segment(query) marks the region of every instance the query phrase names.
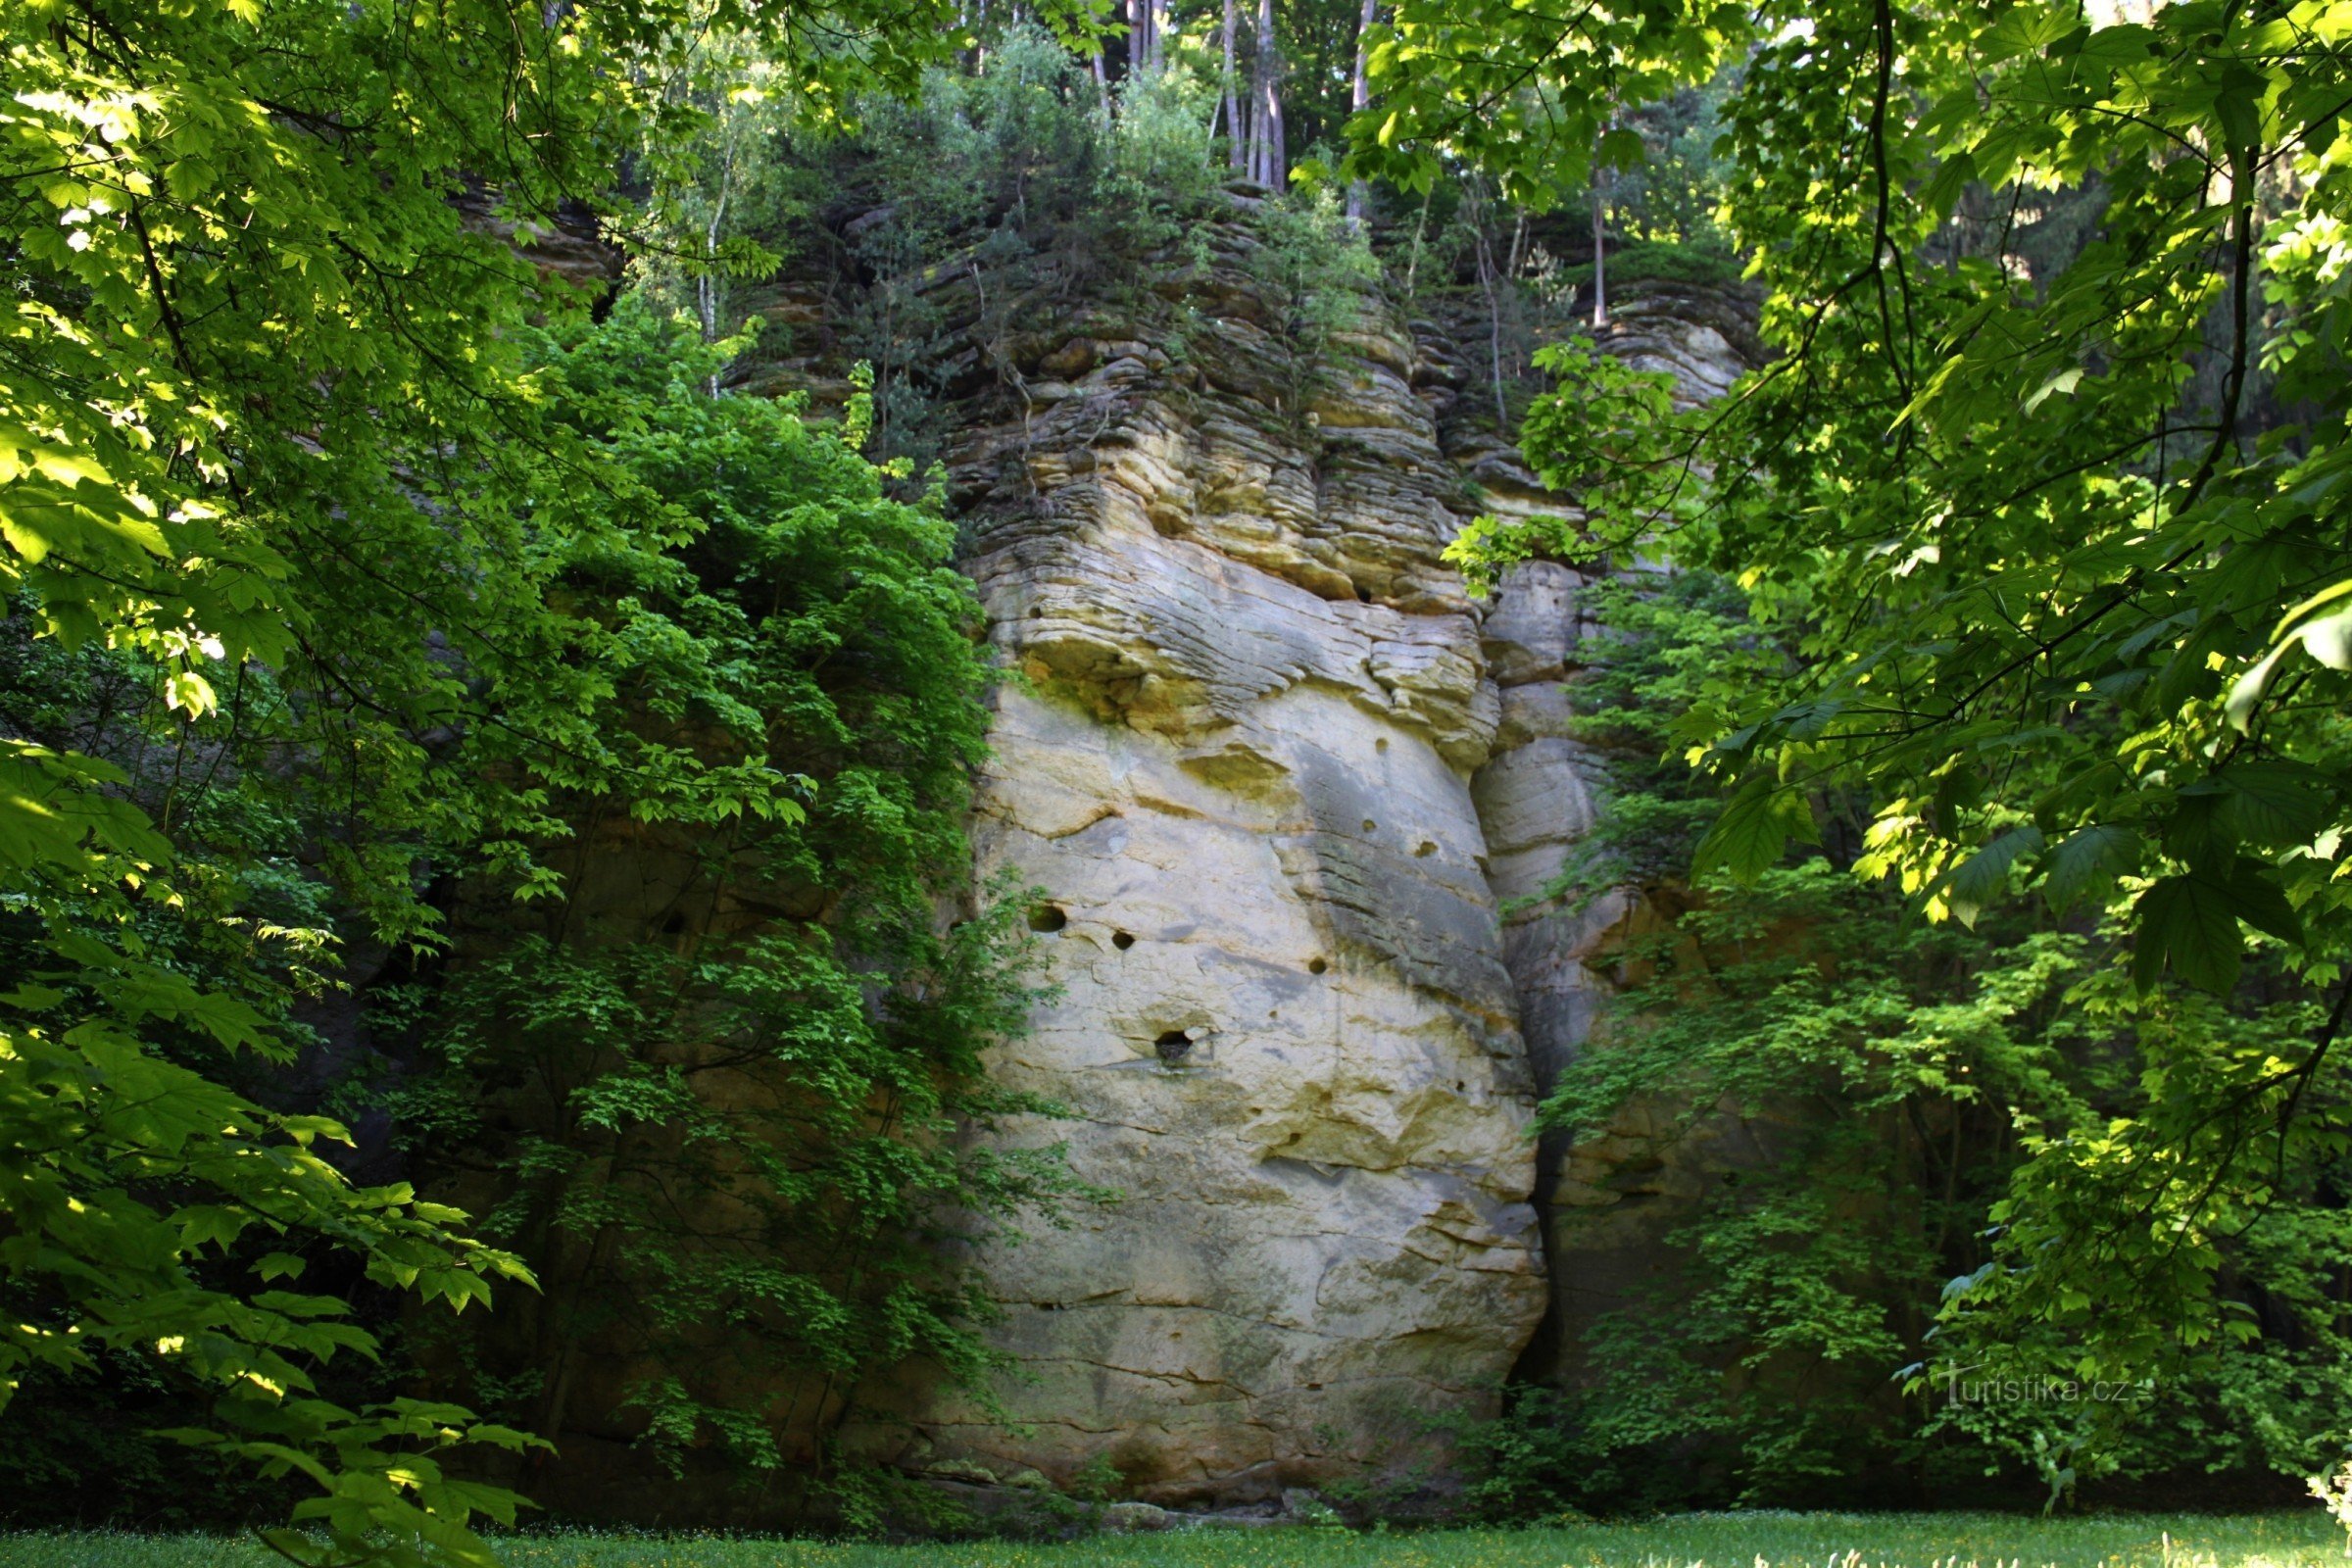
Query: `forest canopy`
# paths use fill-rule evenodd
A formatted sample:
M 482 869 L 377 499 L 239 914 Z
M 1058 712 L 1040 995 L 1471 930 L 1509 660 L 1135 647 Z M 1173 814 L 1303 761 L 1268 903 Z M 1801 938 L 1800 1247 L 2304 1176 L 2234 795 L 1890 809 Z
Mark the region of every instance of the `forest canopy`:
M 1747 1495 L 1836 1476 L 1863 1432 L 1904 1463 L 1940 1439 L 2072 1485 L 2158 1457 L 2108 1408 L 2060 1435 L 1919 1416 L 1917 1396 L 1962 1360 L 2199 1389 L 2197 1463 L 2302 1473 L 2344 1444 L 2347 1097 L 2352 560 L 2346 436 L 2352 3 L 1730 5 L 1652 0 L 1556 13 L 1494 0 L 1080 6 L 320 0 L 29 0 L 7 9 L 0 157 L 10 301 L 0 334 L 0 1421 L 62 1408 L 95 1379 L 196 1455 L 302 1486 L 278 1544 L 301 1561 L 489 1561 L 473 1520 L 510 1521 L 593 1344 L 627 1348 L 650 1450 L 821 1480 L 839 1518 L 879 1518 L 837 1445 L 860 1387 L 918 1356 L 975 1384 L 992 1363 L 951 1244 L 1015 1213 L 1100 1200 L 1047 1150 L 993 1154 L 958 1132 L 1054 1107 L 989 1085 L 980 1054 L 1035 999 L 1012 888 L 971 889 L 963 826 L 991 674 L 936 476 L 916 302 L 948 252 L 1069 291 L 1116 285 L 1118 249 L 1176 252 L 1213 192 L 1261 204 L 1268 291 L 1297 334 L 1328 330 L 1321 295 L 1482 310 L 1493 417 L 1568 508 L 1477 521 L 1450 557 L 1481 587 L 1530 561 L 1670 567 L 1675 587 L 1624 592 L 1586 725 L 1619 760 L 1612 824 L 1570 874 L 1663 895 L 1677 938 L 1629 955 L 1614 1038 L 1552 1097 L 1553 1125 L 1588 1130 L 1664 1081 L 1760 1105 L 1812 1096 L 1833 1130 L 1689 1239 L 1711 1272 L 1673 1333 L 1617 1328 L 1620 1376 L 1551 1425 L 1551 1488 L 1660 1452 L 1659 1377 L 1708 1390 Z M 834 409 L 728 384 L 760 333 L 738 292 L 821 229 L 868 287 L 864 365 Z M 1636 263 L 1753 308 L 1757 368 L 1703 407 L 1609 355 L 1609 290 Z M 320 1008 L 360 989 L 402 1064 L 314 1092 Z M 1903 1188 L 1920 1234 L 1838 1250 L 1837 1193 Z M 660 899 L 598 903 L 597 857 L 623 841 L 668 867 Z M 823 194 L 852 157 L 890 221 L 827 230 Z M 1786 1375 L 1799 1361 L 1907 1386 L 1909 1416 Z M 1896 1170 L 1845 1115 L 1905 1121 L 1942 1155 Z M 722 1196 L 738 1223 L 697 1232 L 662 1208 L 681 1186 Z M 752 1363 L 794 1389 L 784 1415 L 738 1397 Z M 1825 1292 L 1793 1306 L 1771 1283 L 1801 1262 Z M 1799 961 L 1773 933 L 1833 931 Z

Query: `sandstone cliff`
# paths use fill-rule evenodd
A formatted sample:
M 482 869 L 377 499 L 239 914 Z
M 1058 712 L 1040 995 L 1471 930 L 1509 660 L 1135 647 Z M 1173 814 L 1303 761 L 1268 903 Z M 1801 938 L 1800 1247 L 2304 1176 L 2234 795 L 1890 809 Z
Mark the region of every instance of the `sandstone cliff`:
M 993 1065 L 1007 1084 L 1060 1100 L 1073 1117 L 1013 1135 L 1068 1144 L 1075 1168 L 1124 1200 L 979 1258 L 1017 1375 L 997 1390 L 1017 1425 L 956 1396 L 900 1395 L 921 1435 L 893 1455 L 908 1468 L 975 1480 L 1035 1469 L 1057 1483 L 1107 1460 L 1131 1494 L 1169 1505 L 1248 1505 L 1295 1486 L 1441 1469 L 1430 1414 L 1488 1410 L 1576 1262 L 1544 1267 L 1531 1114 L 1539 1087 L 1585 1037 L 1596 982 L 1583 962 L 1626 907 L 1607 899 L 1580 913 L 1538 896 L 1595 810 L 1593 766 L 1567 731 L 1581 643 L 1575 572 L 1530 567 L 1488 605 L 1469 601 L 1440 552 L 1477 511 L 1555 505 L 1508 449 L 1450 417 L 1465 372 L 1446 331 L 1363 295 L 1340 327 L 1302 333 L 1258 287 L 1245 211 L 1194 237 L 1193 259 L 1063 330 L 992 345 L 950 417 L 949 470 L 995 644 L 1017 678 L 1002 691 L 976 838 L 982 866 L 1039 889 L 1033 914 L 1060 993 Z M 1611 345 L 1710 397 L 1742 368 L 1735 321 L 1705 296 L 1667 293 L 1628 305 Z M 932 305 L 950 321 L 978 316 L 981 276 L 944 270 Z

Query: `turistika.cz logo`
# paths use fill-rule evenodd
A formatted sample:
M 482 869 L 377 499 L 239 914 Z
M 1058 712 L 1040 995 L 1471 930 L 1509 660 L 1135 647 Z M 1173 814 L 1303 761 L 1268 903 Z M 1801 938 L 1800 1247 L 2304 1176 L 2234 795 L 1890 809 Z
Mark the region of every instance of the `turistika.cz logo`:
M 2141 1402 L 2153 1396 L 2153 1378 L 2135 1381 L 2088 1380 L 2042 1375 L 2017 1375 L 1969 1378 L 1984 1364 L 1946 1369 L 1943 1378 L 1948 1404 L 2082 1403 L 2113 1403 Z

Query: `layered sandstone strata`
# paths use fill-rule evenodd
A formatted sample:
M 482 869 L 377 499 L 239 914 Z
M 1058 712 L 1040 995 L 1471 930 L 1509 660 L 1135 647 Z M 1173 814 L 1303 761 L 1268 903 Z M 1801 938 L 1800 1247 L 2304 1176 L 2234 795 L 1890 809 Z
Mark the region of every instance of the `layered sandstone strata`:
M 1213 264 L 1168 282 L 1136 321 L 1098 320 L 1023 369 L 1021 418 L 966 434 L 954 468 L 976 531 L 968 562 L 1016 685 L 1003 692 L 977 837 L 983 869 L 1033 884 L 1059 995 L 993 1064 L 1004 1083 L 1058 1098 L 1075 1118 L 1023 1132 L 1068 1143 L 1074 1167 L 1123 1200 L 982 1259 L 1004 1317 L 996 1335 L 1025 1374 L 1001 1388 L 1021 1433 L 969 1406 L 933 1407 L 923 1423 L 938 1464 L 1039 1468 L 1057 1480 L 1103 1459 L 1146 1500 L 1228 1504 L 1271 1496 L 1283 1487 L 1402 1469 L 1430 1446 L 1429 1413 L 1485 1406 L 1543 1313 L 1527 1070 L 1471 781 L 1492 751 L 1498 707 L 1479 644 L 1477 612 L 1439 559 L 1467 499 L 1438 442 L 1437 399 L 1409 330 L 1369 298 L 1348 327 L 1304 344 L 1269 320 L 1240 223 L 1217 228 Z

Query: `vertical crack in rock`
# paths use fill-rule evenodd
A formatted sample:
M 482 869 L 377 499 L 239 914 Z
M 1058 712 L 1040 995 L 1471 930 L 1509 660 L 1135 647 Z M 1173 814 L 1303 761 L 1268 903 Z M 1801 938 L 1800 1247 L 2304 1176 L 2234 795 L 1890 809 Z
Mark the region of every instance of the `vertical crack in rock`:
M 1482 625 L 1482 646 L 1497 695 L 1498 717 L 1491 756 L 1476 774 L 1473 793 L 1488 857 L 1489 881 L 1503 915 L 1501 958 L 1514 986 L 1517 1018 L 1537 1093 L 1546 1095 L 1589 1039 L 1607 982 L 1591 964 L 1642 910 L 1629 890 L 1576 888 L 1552 899 L 1544 896 L 1604 808 L 1604 759 L 1574 734 L 1574 689 L 1593 639 L 1606 633 L 1588 613 L 1592 575 L 1556 563 L 1534 562 L 1513 569 L 1497 587 Z M 1695 1168 L 1755 1157 L 1722 1146 L 1725 1130 L 1712 1125 L 1671 1148 L 1666 1119 L 1637 1105 L 1602 1137 L 1572 1149 L 1561 1133 L 1546 1133 L 1540 1144 L 1537 1205 L 1544 1219 L 1552 1306 L 1519 1372 L 1553 1380 L 1568 1372 L 1582 1328 L 1600 1313 L 1628 1302 L 1670 1255 L 1661 1239 L 1698 1186 Z M 1689 408 L 1719 397 L 1755 360 L 1746 307 L 1711 289 L 1652 284 L 1617 304 L 1602 349 L 1637 368 L 1672 373 L 1678 405 Z M 1452 453 L 1485 493 L 1485 509 L 1501 514 L 1561 511 L 1514 452 L 1488 441 Z

